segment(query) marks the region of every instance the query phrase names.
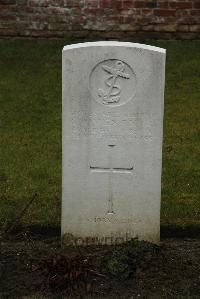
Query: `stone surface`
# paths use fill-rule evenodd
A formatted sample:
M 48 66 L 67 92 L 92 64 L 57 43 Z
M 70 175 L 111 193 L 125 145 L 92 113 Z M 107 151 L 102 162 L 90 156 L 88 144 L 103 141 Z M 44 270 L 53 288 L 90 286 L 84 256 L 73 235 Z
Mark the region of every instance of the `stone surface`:
M 65 243 L 76 242 L 80 244 L 98 243 L 107 244 L 124 241 L 137 236 L 141 239 L 159 243 L 160 227 L 160 205 L 161 183 L 162 153 L 162 131 L 164 99 L 165 65 L 165 49 L 140 44 L 116 42 L 95 42 L 66 46 L 63 50 L 63 169 L 62 179 L 62 236 Z

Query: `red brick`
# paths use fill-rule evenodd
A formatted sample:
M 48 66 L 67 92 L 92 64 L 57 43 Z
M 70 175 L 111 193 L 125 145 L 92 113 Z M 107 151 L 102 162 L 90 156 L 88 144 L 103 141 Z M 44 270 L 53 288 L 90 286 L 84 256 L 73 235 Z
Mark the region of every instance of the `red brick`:
M 174 1 L 169 1 L 168 4 L 169 8 L 176 8 L 176 2 Z
M 0 22 L 11 22 L 16 21 L 16 15 L 0 15 Z
M 72 30 L 76 36 L 94 36 L 100 32 L 99 36 L 110 37 L 119 37 L 121 30 L 121 35 L 125 38 L 134 37 L 137 30 L 139 35 L 145 37 L 148 32 L 148 37 L 163 38 L 178 37 L 191 38 L 199 37 L 198 32 L 200 32 L 200 0 L 118 0 L 0 0 L 0 18 L 1 26 L 9 36 L 26 36 L 50 38 L 57 37 L 62 37 Z M 6 36 L 6 33 L 0 31 L 0 36 Z
M 81 24 L 85 23 L 86 18 L 85 17 L 80 15 L 81 16 L 73 17 L 73 22 L 76 24 Z
M 151 9 L 145 8 L 147 9 L 142 9 L 142 14 L 145 15 L 149 15 L 153 14 L 153 10 Z
M 134 1 L 132 0 L 125 0 L 121 3 L 123 3 L 123 9 L 129 9 L 134 7 Z
M 176 8 L 187 9 L 188 9 L 192 8 L 192 2 L 188 2 L 178 1 L 176 4 Z
M 156 5 L 160 8 L 168 8 L 169 4 L 168 6 L 169 2 L 167 1 L 163 1 L 165 2 L 158 2 L 158 5 Z
M 15 5 L 9 6 L 11 5 L 1 5 L 0 3 L 0 13 L 3 14 L 11 14 L 12 12 L 16 12 L 17 10 L 16 6 Z
M 200 8 L 199 10 L 197 9 L 195 10 L 191 10 L 190 13 L 192 16 L 200 16 Z
M 145 1 L 135 1 L 134 6 L 137 8 L 144 8 L 146 5 Z
M 97 16 L 98 15 L 102 14 L 102 9 L 98 8 L 97 8 L 87 7 L 89 8 L 84 8 L 82 9 L 82 13 L 88 17 L 91 15 Z
M 157 8 L 158 6 L 158 4 L 156 0 L 151 0 L 153 1 L 145 1 L 145 7 L 150 8 Z
M 73 7 L 75 8 L 71 8 L 70 13 L 71 16 L 81 16 L 82 15 L 82 11 L 80 7 Z
M 193 3 L 193 8 L 200 9 L 200 1 L 196 2 Z
M 39 15 L 34 15 L 28 16 L 27 20 L 28 19 L 31 20 L 33 22 L 48 22 L 49 20 L 48 16 L 46 15 L 41 15 L 43 14 Z M 20 19 L 23 19 L 21 17 L 20 15 Z
M 110 15 L 115 15 L 113 14 L 118 15 L 119 14 L 119 10 L 118 9 L 114 9 L 104 8 L 106 9 L 102 10 L 102 16 L 104 16 L 106 20 L 108 19 Z M 120 13 L 121 15 L 121 10 Z
M 193 5 L 192 2 L 193 1 L 169 1 L 168 3 L 170 8 L 183 9 L 191 9 Z
M 123 0 L 111 0 L 111 6 L 112 8 L 116 8 L 120 10 L 121 9 L 123 8 Z
M 175 16 L 176 14 L 176 10 L 170 9 L 155 9 L 154 12 L 155 15 L 158 16 L 164 16 L 162 17 L 169 16 Z
M 100 0 L 100 7 L 105 8 L 111 8 L 111 0 Z
M 11 5 L 16 4 L 16 0 L 0 0 L 0 4 L 6 4 Z

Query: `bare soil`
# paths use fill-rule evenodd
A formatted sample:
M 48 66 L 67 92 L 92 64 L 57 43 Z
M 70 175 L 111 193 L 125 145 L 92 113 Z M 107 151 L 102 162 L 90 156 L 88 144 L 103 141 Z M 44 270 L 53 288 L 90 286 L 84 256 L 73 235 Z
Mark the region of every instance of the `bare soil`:
M 141 244 L 141 254 L 138 266 L 136 264 L 134 275 L 126 279 L 114 277 L 110 277 L 102 278 L 94 287 L 91 294 L 86 296 L 82 294 L 77 293 L 72 296 L 84 298 L 168 298 L 200 298 L 200 239 L 183 239 L 167 238 L 161 240 L 161 246 L 156 249 L 147 243 Z M 22 232 L 14 236 L 5 237 L 1 239 L 0 272 L 0 298 L 42 298 L 40 297 L 31 297 L 37 294 L 42 295 L 40 288 L 42 279 L 40 273 L 32 271 L 32 265 L 37 264 L 40 259 L 48 256 L 52 253 L 62 253 L 67 254 L 65 250 L 61 248 L 59 236 L 40 236 L 31 234 L 28 232 Z M 59 298 L 54 294 L 48 292 L 48 298 Z

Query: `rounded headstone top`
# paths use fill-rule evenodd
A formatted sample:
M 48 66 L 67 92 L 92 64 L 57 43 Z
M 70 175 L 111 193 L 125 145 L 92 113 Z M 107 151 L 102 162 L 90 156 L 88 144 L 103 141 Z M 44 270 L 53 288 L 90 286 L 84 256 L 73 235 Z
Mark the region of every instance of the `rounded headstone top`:
M 81 48 L 94 47 L 121 47 L 132 48 L 136 48 L 140 49 L 147 50 L 164 54 L 166 53 L 166 50 L 163 48 L 152 46 L 144 44 L 127 42 L 111 41 L 99 41 L 97 42 L 89 42 L 73 44 L 68 45 L 64 46 L 63 51 Z

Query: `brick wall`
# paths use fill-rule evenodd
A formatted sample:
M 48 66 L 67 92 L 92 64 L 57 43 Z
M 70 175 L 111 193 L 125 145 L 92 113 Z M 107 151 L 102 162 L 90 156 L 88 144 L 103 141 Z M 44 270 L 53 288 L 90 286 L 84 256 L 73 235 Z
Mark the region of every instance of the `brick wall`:
M 164 39 L 173 38 L 191 39 L 200 37 L 200 0 L 0 0 L 0 37 L 31 37 L 54 38 L 61 38 L 71 36 L 80 38 L 89 37 L 94 38 L 98 37 L 105 38 L 139 38 L 143 39 L 160 38 Z

